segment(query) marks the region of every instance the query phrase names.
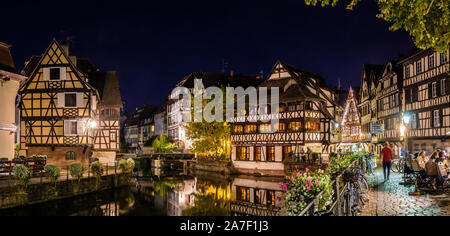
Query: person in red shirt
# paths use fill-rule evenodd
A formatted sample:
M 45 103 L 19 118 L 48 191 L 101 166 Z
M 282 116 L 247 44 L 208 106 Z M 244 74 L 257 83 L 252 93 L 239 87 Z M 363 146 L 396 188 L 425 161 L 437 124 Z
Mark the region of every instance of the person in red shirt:
M 392 161 L 393 151 L 389 146 L 390 145 L 386 142 L 384 145 L 384 147 L 381 152 L 381 157 L 383 161 L 383 170 L 385 181 L 390 179 L 390 175 L 392 165 Z

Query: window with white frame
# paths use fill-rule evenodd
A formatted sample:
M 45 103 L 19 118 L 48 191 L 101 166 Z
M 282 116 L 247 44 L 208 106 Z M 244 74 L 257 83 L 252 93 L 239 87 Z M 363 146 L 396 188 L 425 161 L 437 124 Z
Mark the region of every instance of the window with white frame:
M 406 79 L 410 78 L 410 66 L 408 65 L 406 66 L 405 67 L 405 77 Z
M 51 67 L 47 68 L 44 68 L 43 71 L 43 77 L 44 81 L 58 81 L 65 80 L 66 78 L 66 68 L 64 67 Z
M 79 134 L 81 126 L 78 121 L 74 120 L 65 120 L 64 123 L 64 135 L 67 136 L 76 136 Z
M 440 110 L 435 110 L 434 113 L 434 119 L 433 124 L 434 122 L 434 127 L 439 127 L 441 126 L 440 121 Z
M 416 74 L 422 73 L 422 63 L 420 60 L 416 62 Z
M 435 67 L 435 55 L 433 54 L 429 56 L 428 59 L 428 63 L 429 69 L 431 69 Z
M 432 98 L 436 98 L 437 96 L 437 82 L 433 82 L 432 85 Z

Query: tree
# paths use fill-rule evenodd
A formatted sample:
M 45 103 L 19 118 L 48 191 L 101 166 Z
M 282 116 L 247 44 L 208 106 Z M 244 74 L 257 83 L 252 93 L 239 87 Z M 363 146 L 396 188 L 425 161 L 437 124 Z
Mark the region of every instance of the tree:
M 377 17 L 394 24 L 389 29 L 393 31 L 403 29 L 409 33 L 417 47 L 421 49 L 433 49 L 444 54 L 450 47 L 450 0 L 374 0 L 378 3 L 380 12 Z M 322 7 L 331 5 L 335 7 L 340 0 L 305 0 L 305 4 L 315 6 L 320 3 Z M 348 0 L 349 2 L 347 9 L 352 10 L 361 0 Z
M 168 137 L 164 135 L 160 135 L 153 141 L 152 145 L 154 153 L 161 153 L 159 154 L 167 153 L 171 153 L 175 150 L 179 148 L 178 147 L 169 141 Z
M 187 135 L 189 139 L 193 140 L 193 147 L 192 151 L 196 153 L 206 154 L 211 157 L 211 156 L 215 156 L 217 158 L 226 157 L 228 144 L 231 134 L 231 126 L 226 122 L 220 122 L 216 121 L 210 122 L 206 121 L 203 117 L 201 122 L 191 122 L 186 125 L 187 131 Z M 226 98 L 227 97 L 223 96 L 223 111 L 217 111 L 216 107 L 211 110 L 216 114 L 216 112 L 222 112 L 222 119 L 225 120 L 226 116 Z M 215 97 L 211 97 L 211 99 L 202 99 L 202 108 L 205 109 L 209 103 L 216 99 Z M 221 89 L 222 94 L 226 94 L 226 90 L 223 85 Z M 192 110 L 192 116 L 194 116 L 194 110 Z M 192 101 L 195 98 L 191 98 Z
M 190 139 L 194 140 L 193 145 L 194 147 L 192 151 L 196 153 L 205 153 L 209 155 L 209 156 L 214 155 L 217 157 L 223 156 L 227 152 L 226 148 L 228 140 L 231 134 L 231 130 L 229 124 L 225 122 L 215 122 L 209 123 L 204 121 L 202 122 L 192 122 L 188 124 L 188 135 Z

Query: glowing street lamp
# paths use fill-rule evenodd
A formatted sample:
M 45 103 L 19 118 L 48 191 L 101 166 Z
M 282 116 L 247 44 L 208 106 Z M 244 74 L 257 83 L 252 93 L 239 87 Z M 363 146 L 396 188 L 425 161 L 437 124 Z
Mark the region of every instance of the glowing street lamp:
M 405 125 L 409 125 L 409 124 L 411 120 L 411 116 L 407 114 L 406 113 L 403 117 L 403 121 Z

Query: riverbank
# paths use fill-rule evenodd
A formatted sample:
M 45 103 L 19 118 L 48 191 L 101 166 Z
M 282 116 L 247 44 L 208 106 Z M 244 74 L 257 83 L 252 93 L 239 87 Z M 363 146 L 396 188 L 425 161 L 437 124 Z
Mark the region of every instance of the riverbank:
M 109 175 L 103 176 L 98 180 L 95 178 L 84 178 L 79 181 L 77 180 L 69 180 L 59 181 L 55 183 L 48 182 L 38 183 L 31 183 L 26 186 L 20 186 L 17 182 L 10 186 L 0 187 L 0 209 L 6 209 L 43 203 L 45 202 L 58 200 L 109 190 L 130 185 L 129 184 L 129 176 L 121 174 L 116 175 Z

